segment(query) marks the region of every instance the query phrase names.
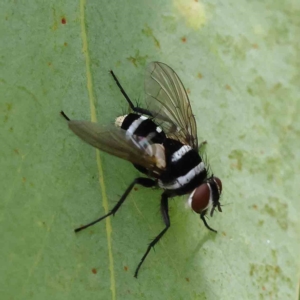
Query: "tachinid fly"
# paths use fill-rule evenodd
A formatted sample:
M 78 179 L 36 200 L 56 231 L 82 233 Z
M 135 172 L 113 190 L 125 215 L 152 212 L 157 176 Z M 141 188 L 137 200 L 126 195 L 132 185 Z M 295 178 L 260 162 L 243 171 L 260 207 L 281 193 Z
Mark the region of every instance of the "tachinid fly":
M 90 226 L 116 213 L 136 183 L 145 187 L 159 187 L 163 189 L 160 206 L 165 227 L 148 246 L 146 251 L 136 269 L 134 276 L 137 277 L 140 268 L 150 251 L 166 232 L 170 226 L 170 220 L 168 210 L 168 204 L 169 198 L 190 193 L 188 201 L 190 206 L 200 217 L 208 229 L 215 232 L 206 222 L 205 215 L 209 210 L 212 217 L 216 208 L 221 212 L 221 206 L 219 201 L 222 190 L 222 184 L 220 179 L 210 174 L 207 167 L 199 154 L 199 148 L 196 123 L 186 91 L 180 79 L 173 69 L 161 62 L 151 62 L 147 68 L 145 78 L 145 89 L 147 109 L 134 106 L 113 72 L 109 71 L 133 112 L 117 118 L 114 126 L 104 126 L 86 121 L 70 120 L 64 112 L 60 112 L 68 122 L 69 128 L 85 142 L 101 150 L 130 162 L 141 172 L 149 177 L 137 177 L 128 187 L 118 202 L 109 213 L 90 223 L 74 230 L 77 232 Z

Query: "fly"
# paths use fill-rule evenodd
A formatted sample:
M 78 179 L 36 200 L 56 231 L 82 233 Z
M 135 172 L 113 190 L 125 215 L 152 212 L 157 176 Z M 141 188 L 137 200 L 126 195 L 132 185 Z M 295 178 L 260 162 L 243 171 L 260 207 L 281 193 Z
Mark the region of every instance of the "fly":
M 135 178 L 109 213 L 86 225 L 74 230 L 78 232 L 116 213 L 126 199 L 128 195 L 136 184 L 149 188 L 154 187 L 160 187 L 163 191 L 161 195 L 160 207 L 165 227 L 149 244 L 133 275 L 137 278 L 139 270 L 151 250 L 167 231 L 171 225 L 168 210 L 168 203 L 170 198 L 182 195 L 189 194 L 188 203 L 194 212 L 198 213 L 206 228 L 212 231 L 217 232 L 208 225 L 205 218 L 208 211 L 212 217 L 216 208 L 221 212 L 220 196 L 222 191 L 222 184 L 220 179 L 209 173 L 208 167 L 199 154 L 199 148 L 196 123 L 187 93 L 180 79 L 173 69 L 161 62 L 151 62 L 147 68 L 145 78 L 145 89 L 147 109 L 135 106 L 126 93 L 114 73 L 110 71 L 111 75 L 131 108 L 132 112 L 126 115 L 118 117 L 115 122 L 115 126 L 104 126 L 87 121 L 70 120 L 64 112 L 60 112 L 68 122 L 69 128 L 85 142 L 103 151 L 132 163 L 139 171 L 148 176 Z

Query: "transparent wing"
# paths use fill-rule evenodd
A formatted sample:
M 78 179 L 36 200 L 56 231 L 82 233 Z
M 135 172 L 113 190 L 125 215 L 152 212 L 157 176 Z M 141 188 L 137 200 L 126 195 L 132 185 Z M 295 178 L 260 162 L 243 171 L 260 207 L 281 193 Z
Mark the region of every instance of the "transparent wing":
M 147 68 L 145 78 L 145 90 L 147 107 L 151 112 L 168 137 L 175 139 L 196 149 L 198 148 L 197 131 L 196 123 L 186 91 L 180 79 L 173 69 L 161 62 L 151 62 Z
M 110 154 L 144 167 L 151 173 L 159 174 L 161 170 L 156 167 L 156 157 L 147 150 L 149 146 L 149 142 L 146 138 L 133 135 L 127 136 L 125 130 L 112 126 L 105 127 L 93 122 L 85 121 L 70 120 L 68 123 L 70 129 L 85 142 L 101 150 Z

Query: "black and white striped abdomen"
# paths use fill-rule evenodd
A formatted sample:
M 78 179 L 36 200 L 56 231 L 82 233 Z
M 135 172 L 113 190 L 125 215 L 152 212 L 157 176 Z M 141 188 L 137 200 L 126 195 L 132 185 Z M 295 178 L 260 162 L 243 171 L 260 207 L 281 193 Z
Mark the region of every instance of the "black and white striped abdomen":
M 188 193 L 192 191 L 206 180 L 207 176 L 207 169 L 198 152 L 188 145 L 184 145 L 179 142 L 170 139 L 166 139 L 165 143 L 163 144 L 166 150 L 166 154 L 167 168 L 166 172 L 162 175 L 159 181 L 159 186 L 164 189 L 170 191 L 170 194 L 178 195 L 182 195 Z
M 124 129 L 129 136 L 134 134 L 135 135 L 143 137 L 147 137 L 147 136 L 151 135 L 151 142 L 160 144 L 163 143 L 163 142 L 166 137 L 165 133 L 163 132 L 161 128 L 154 123 L 151 119 L 145 116 L 133 113 L 130 113 L 130 114 L 118 117 L 115 122 L 115 125 Z

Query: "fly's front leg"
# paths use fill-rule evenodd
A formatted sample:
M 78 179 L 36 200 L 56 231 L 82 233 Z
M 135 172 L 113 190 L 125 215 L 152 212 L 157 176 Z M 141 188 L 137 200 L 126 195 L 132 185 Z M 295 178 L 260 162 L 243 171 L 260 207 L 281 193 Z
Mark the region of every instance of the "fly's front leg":
M 200 217 L 204 224 L 207 229 L 209 229 L 209 230 L 214 232 L 217 233 L 217 231 L 211 228 L 207 223 L 205 217 L 207 211 L 206 210 L 204 211 L 200 214 Z
M 135 277 L 137 278 L 139 270 L 149 253 L 150 251 L 155 245 L 162 237 L 170 227 L 170 221 L 168 209 L 168 197 L 164 192 L 161 197 L 161 202 L 160 206 L 163 219 L 166 227 L 158 234 L 148 246 L 145 253 L 142 258 L 136 269 L 134 276 Z

